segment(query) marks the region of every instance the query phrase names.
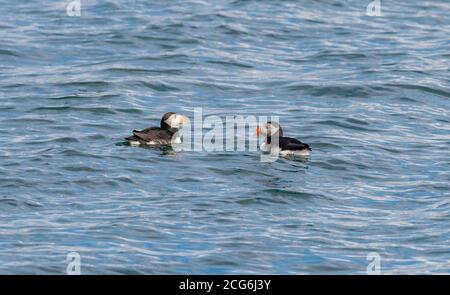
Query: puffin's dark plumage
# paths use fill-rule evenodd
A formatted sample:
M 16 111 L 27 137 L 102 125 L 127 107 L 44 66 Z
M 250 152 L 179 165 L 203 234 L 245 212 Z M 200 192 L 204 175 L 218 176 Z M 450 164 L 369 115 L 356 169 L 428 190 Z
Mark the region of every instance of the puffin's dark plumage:
M 151 127 L 141 130 L 133 130 L 133 136 L 128 137 L 125 139 L 134 145 L 146 144 L 149 145 L 164 145 L 173 143 L 177 141 L 177 133 L 179 129 L 188 122 L 188 118 L 184 116 L 177 114 L 173 112 L 167 112 L 162 118 L 160 124 L 161 127 Z
M 300 150 L 307 150 L 312 151 L 308 144 L 303 143 L 300 141 L 296 139 L 288 137 L 280 137 L 279 140 L 279 146 L 281 149 L 282 150 L 291 150 L 295 151 Z

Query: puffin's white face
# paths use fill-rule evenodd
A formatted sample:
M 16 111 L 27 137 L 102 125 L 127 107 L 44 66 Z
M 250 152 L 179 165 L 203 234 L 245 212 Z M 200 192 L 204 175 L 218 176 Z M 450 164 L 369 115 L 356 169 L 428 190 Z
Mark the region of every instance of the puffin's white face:
M 182 115 L 176 114 L 172 114 L 166 121 L 167 124 L 172 128 L 180 128 L 188 123 L 189 121 L 188 117 Z
M 272 134 L 276 134 L 279 130 L 279 125 L 276 123 L 266 123 L 257 127 L 256 132 L 257 136 L 266 136 L 264 137 L 271 136 Z

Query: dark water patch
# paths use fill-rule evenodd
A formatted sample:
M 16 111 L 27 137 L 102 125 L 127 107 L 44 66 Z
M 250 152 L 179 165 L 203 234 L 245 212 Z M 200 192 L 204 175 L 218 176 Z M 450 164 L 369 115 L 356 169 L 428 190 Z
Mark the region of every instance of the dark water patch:
M 43 205 L 38 202 L 37 202 L 30 200 L 24 200 L 20 198 L 13 197 L 7 196 L 1 196 L 0 199 L 0 212 L 9 208 L 18 209 L 30 209 L 35 210 L 43 207 Z
M 77 87 L 98 88 L 107 88 L 111 86 L 111 83 L 103 81 L 72 81 L 74 82 L 59 83 L 55 84 L 55 86 L 68 87 Z
M 158 46 L 165 50 L 174 50 L 179 48 L 179 46 L 175 45 L 168 44 L 164 44 L 160 43 L 159 45 L 158 43 Z
M 254 67 L 251 65 L 237 62 L 223 61 L 218 61 L 210 60 L 212 61 L 207 61 L 207 63 L 216 64 L 227 66 L 243 68 L 247 68 L 249 69 Z
M 112 39 L 114 40 L 106 40 L 104 41 L 105 43 L 121 45 L 134 45 L 134 42 L 133 41 L 125 40 L 116 40 Z
M 180 89 L 176 87 L 168 85 L 168 84 L 161 82 L 152 82 L 140 81 L 134 84 L 137 84 L 135 85 L 143 86 L 150 89 L 161 92 L 175 91 L 179 91 Z
M 179 69 L 152 69 L 132 68 L 109 68 L 111 69 L 106 69 L 106 71 L 118 73 L 129 74 L 137 74 L 141 75 L 146 74 L 158 74 L 177 75 L 181 75 L 185 72 Z
M 73 184 L 83 186 L 90 186 L 94 187 L 98 186 L 98 182 L 93 180 L 85 179 L 80 179 L 78 180 L 73 180 L 64 182 L 66 183 L 62 183 L 60 184 L 68 185 Z
M 30 113 L 33 113 L 41 111 L 46 111 L 61 112 L 73 109 L 72 107 L 68 106 L 58 106 L 56 107 L 50 106 L 46 107 L 38 107 L 31 110 Z
M 144 111 L 142 109 L 132 108 L 116 108 L 113 110 L 119 113 L 132 114 L 144 114 Z
M 418 70 L 401 70 L 395 69 L 390 71 L 392 72 L 390 73 L 411 73 L 423 75 L 427 76 L 428 74 L 428 73 Z
M 401 154 L 403 151 L 400 149 L 390 148 L 392 147 L 386 146 L 382 146 L 373 144 L 373 146 L 388 152 L 390 153 L 397 154 Z
M 243 198 L 236 201 L 237 204 L 238 202 L 238 204 L 246 206 L 247 205 L 249 206 L 260 203 L 259 200 L 259 198 L 255 197 L 257 198 Z
M 199 87 L 203 89 L 207 89 L 225 91 L 245 91 L 260 90 L 259 87 L 247 85 L 243 85 L 243 84 L 238 85 L 235 83 L 211 82 L 213 81 L 204 82 L 198 81 L 193 81 L 189 83 L 190 85 L 195 87 Z
M 142 271 L 134 269 L 127 269 L 115 267 L 111 267 L 109 272 L 112 274 L 117 275 L 143 275 L 147 273 L 149 272 L 147 271 Z
M 321 161 L 315 161 L 314 164 L 316 166 L 323 168 L 327 170 L 344 171 L 348 170 L 347 167 L 343 166 L 338 166 L 331 164 L 327 162 Z
M 8 89 L 20 88 L 24 88 L 29 86 L 28 84 L 20 83 L 13 83 L 15 84 L 2 85 L 1 88 Z
M 316 121 L 315 123 L 317 124 L 329 126 L 335 128 L 337 127 L 347 129 L 358 131 L 373 132 L 379 132 L 383 133 L 384 131 L 379 129 L 375 129 L 371 128 L 363 127 L 359 125 L 355 124 L 349 124 L 336 120 L 324 120 L 322 121 Z M 351 122 L 350 120 L 346 119 L 347 122 Z
M 15 198 L 5 196 L 1 196 L 3 197 L 0 197 L 0 208 L 4 208 L 5 206 L 14 207 L 19 207 L 19 201 Z
M 435 87 L 421 85 L 405 84 L 387 84 L 387 85 L 392 87 L 410 90 L 416 90 L 422 92 L 424 92 L 441 96 L 446 98 L 450 98 L 450 92 L 443 89 L 441 89 L 435 86 Z
M 370 57 L 365 54 L 361 53 L 351 53 L 339 52 L 325 51 L 313 55 L 306 58 L 310 59 L 317 60 L 338 59 L 336 60 L 348 59 L 352 60 L 357 59 L 367 59 Z
M 421 102 L 413 98 L 409 97 L 402 96 L 402 97 L 395 98 L 397 99 L 397 100 L 408 103 L 421 103 Z
M 128 177 L 122 176 L 123 177 L 118 177 L 114 178 L 114 182 L 115 181 L 131 184 L 137 184 L 137 182 L 132 179 Z
M 140 35 L 134 36 L 137 38 L 141 40 L 148 41 L 158 41 L 169 42 L 174 40 L 175 39 L 164 36 L 157 35 L 153 34 L 155 35 Z
M 199 45 L 203 43 L 201 40 L 190 38 L 182 38 L 184 39 L 180 39 L 177 41 L 181 44 L 190 45 Z
M 71 137 L 57 137 L 59 138 L 55 138 L 47 140 L 32 140 L 24 142 L 24 144 L 29 145 L 45 144 L 52 143 L 63 143 L 67 144 L 72 143 L 78 143 L 79 141 L 78 139 Z
M 21 57 L 20 54 L 17 53 L 13 51 L 4 49 L 0 49 L 0 56 L 8 56 L 17 57 Z
M 355 118 L 347 118 L 346 121 L 347 122 L 352 124 L 363 125 L 367 126 L 370 125 L 367 121 L 363 121 Z
M 235 26 L 223 24 L 218 26 L 217 25 L 216 29 L 223 32 L 228 35 L 234 36 L 247 35 L 248 33 L 244 30 Z
M 99 99 L 104 100 L 108 99 L 117 98 L 120 96 L 118 95 L 111 94 L 99 95 L 93 95 L 81 94 L 77 94 L 75 95 L 68 95 L 60 96 L 48 97 L 48 99 L 53 100 L 80 100 Z
M 141 169 L 131 168 L 125 168 L 126 171 L 133 173 L 140 174 L 144 173 Z
M 50 119 L 33 117 L 27 116 L 22 117 L 9 119 L 2 120 L 8 123 L 23 123 L 28 124 L 37 123 L 41 123 L 52 124 L 56 122 L 56 121 Z
M 364 98 L 368 97 L 372 93 L 368 87 L 360 86 L 352 86 L 348 85 L 336 86 L 326 86 L 303 84 L 292 84 L 284 87 L 290 91 L 304 91 L 306 94 L 318 97 L 326 96 L 329 97 L 357 98 Z
M 10 111 L 15 109 L 15 107 L 11 106 L 0 106 L 0 111 Z
M 317 195 L 305 192 L 295 191 L 283 189 L 267 189 L 262 192 L 268 193 L 269 195 L 281 197 L 292 197 L 302 199 L 306 199 L 315 197 L 319 197 L 319 195 Z
M 252 197 L 250 198 L 244 198 L 237 200 L 236 201 L 237 204 L 244 206 L 264 205 L 270 205 L 271 203 L 280 204 L 286 204 L 288 203 L 287 200 L 280 199 L 276 198 L 272 199 L 261 197 Z
M 32 180 L 14 177 L 15 178 L 7 177 L 2 177 L 4 178 L 0 178 L 0 188 L 15 188 L 19 187 L 30 188 L 38 186 L 37 182 Z
M 310 144 L 310 146 L 314 147 L 314 150 L 321 150 L 329 148 L 330 149 L 337 150 L 342 149 L 342 146 L 338 144 L 335 144 L 331 142 L 317 142 L 313 144 Z
M 202 182 L 202 180 L 198 178 L 185 176 L 183 177 L 174 177 L 174 180 L 178 182 L 192 182 L 197 183 Z
M 74 99 L 76 100 L 89 98 L 90 97 L 75 95 L 69 95 L 65 96 L 60 96 L 54 97 L 50 97 L 47 99 L 56 100 L 69 100 Z
M 208 170 L 220 175 L 268 175 L 265 173 L 260 171 L 254 170 L 245 169 L 239 168 L 234 168 L 226 169 L 222 168 L 208 167 Z
M 108 180 L 101 183 L 104 184 L 110 187 L 115 187 L 113 188 L 119 187 L 119 184 L 114 180 Z
M 85 137 L 83 140 L 88 142 L 96 140 L 97 141 L 103 141 L 108 138 L 108 137 L 102 134 L 93 134 L 95 135 L 90 135 Z
M 189 55 L 182 54 L 176 53 L 167 53 L 163 54 L 154 56 L 141 56 L 136 58 L 137 60 L 150 61 L 159 61 L 163 60 L 170 61 L 173 59 L 178 60 L 183 60 L 185 61 L 190 59 Z
M 70 166 L 64 166 L 60 168 L 66 171 L 73 172 L 99 172 L 103 171 L 101 169 L 93 168 L 88 166 L 82 165 L 74 165 Z
M 337 159 L 338 158 L 328 159 L 327 163 L 332 165 L 336 167 L 336 166 L 347 167 L 351 165 L 358 169 L 369 169 L 370 167 L 362 163 L 354 162 L 356 161 Z
M 99 159 L 103 157 L 101 155 L 97 155 L 90 153 L 77 150 L 73 149 L 66 149 L 62 151 L 61 150 L 60 154 L 66 157 L 73 157 L 90 158 L 94 158 Z
M 116 113 L 114 110 L 106 107 L 83 107 L 63 106 L 59 106 L 53 107 L 55 106 L 47 107 L 38 107 L 33 109 L 29 111 L 30 113 L 41 112 L 45 113 L 52 112 L 75 112 L 73 113 L 82 112 L 87 112 L 95 114 L 103 114 L 107 115 L 107 114 L 111 115 Z

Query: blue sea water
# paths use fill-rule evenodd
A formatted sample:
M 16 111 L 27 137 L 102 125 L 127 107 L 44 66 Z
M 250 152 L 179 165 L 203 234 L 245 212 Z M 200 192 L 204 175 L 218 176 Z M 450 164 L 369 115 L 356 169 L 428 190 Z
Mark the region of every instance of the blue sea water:
M 259 1 L 229 0 L 205 1 L 81 0 L 81 16 L 67 16 L 68 0 L 24 1 L 0 0 L 0 274 L 66 274 L 66 254 L 77 251 L 80 255 L 82 274 L 366 274 L 369 252 L 379 253 L 382 274 L 450 273 L 450 5 L 448 1 L 381 1 L 381 16 L 366 16 L 366 7 L 371 1 L 330 0 L 312 1 Z M 191 152 L 169 153 L 156 149 L 137 148 L 121 144 L 130 131 L 158 124 L 164 112 L 175 111 L 190 116 L 200 106 L 206 115 L 277 115 L 286 134 L 309 143 L 314 151 L 309 159 L 301 161 L 282 160 L 263 164 L 256 152 Z

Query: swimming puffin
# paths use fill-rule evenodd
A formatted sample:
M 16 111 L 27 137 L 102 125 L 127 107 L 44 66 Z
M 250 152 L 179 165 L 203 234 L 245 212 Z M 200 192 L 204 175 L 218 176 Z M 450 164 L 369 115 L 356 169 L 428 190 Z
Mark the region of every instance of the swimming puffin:
M 272 137 L 278 136 L 279 153 L 282 157 L 297 156 L 308 156 L 312 150 L 309 145 L 302 142 L 296 139 L 288 137 L 283 137 L 283 131 L 281 127 L 278 123 L 269 121 L 267 123 L 257 127 L 256 130 L 256 135 L 258 136 L 262 135 L 266 137 L 264 142 L 261 143 L 260 148 L 263 152 L 270 152 L 272 147 L 271 145 L 273 140 Z
M 177 114 L 173 112 L 168 112 L 162 117 L 160 125 L 162 127 L 150 127 L 139 131 L 137 130 L 133 130 L 133 136 L 125 138 L 131 145 L 169 145 L 173 143 L 181 143 L 180 137 L 178 135 L 178 130 L 189 122 L 189 119 L 185 116 Z

